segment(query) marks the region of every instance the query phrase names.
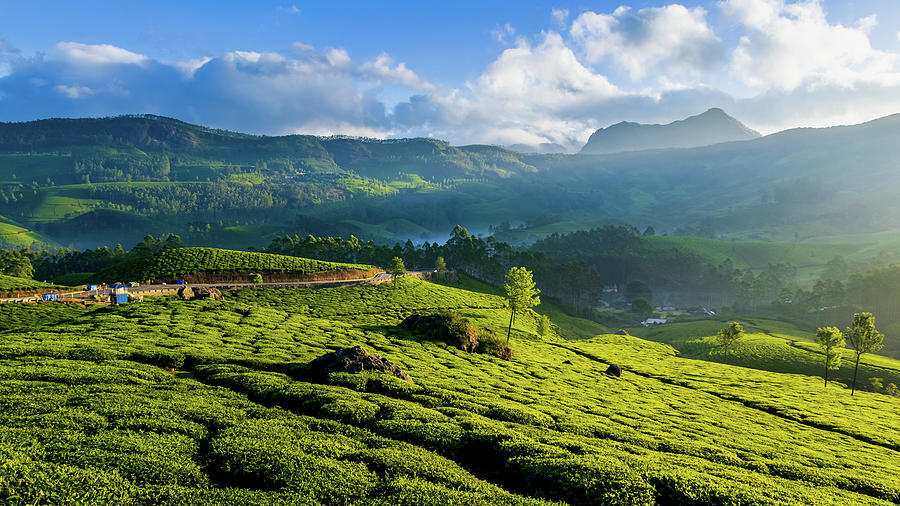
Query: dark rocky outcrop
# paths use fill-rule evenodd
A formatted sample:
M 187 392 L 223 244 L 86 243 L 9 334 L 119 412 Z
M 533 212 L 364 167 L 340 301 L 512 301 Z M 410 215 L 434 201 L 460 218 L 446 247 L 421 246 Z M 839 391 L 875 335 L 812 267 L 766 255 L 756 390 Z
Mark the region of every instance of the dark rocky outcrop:
M 200 287 L 195 289 L 188 286 L 184 286 L 178 290 L 177 294 L 181 299 L 185 300 L 206 299 L 218 300 L 220 301 L 225 299 L 219 289 L 211 287 L 208 288 L 204 287 Z
M 623 370 L 621 366 L 615 364 L 611 364 L 605 372 L 610 375 L 618 377 L 622 376 L 621 375 Z
M 309 372 L 323 378 L 334 372 L 340 372 L 355 373 L 365 371 L 381 371 L 388 372 L 399 378 L 412 383 L 412 378 L 398 366 L 386 359 L 369 353 L 359 345 L 354 347 L 339 350 L 325 354 L 313 360 L 309 365 Z
M 428 315 L 411 314 L 398 325 L 404 329 L 425 334 L 431 339 L 442 341 L 458 347 L 464 351 L 475 352 L 479 346 L 479 329 L 470 320 L 450 311 Z

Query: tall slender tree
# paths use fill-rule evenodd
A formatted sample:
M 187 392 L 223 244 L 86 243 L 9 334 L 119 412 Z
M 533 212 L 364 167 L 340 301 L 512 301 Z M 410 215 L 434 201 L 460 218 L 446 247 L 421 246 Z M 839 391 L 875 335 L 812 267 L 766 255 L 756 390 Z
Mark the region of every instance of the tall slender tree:
M 728 349 L 738 340 L 743 337 L 744 331 L 741 323 L 734 321 L 732 321 L 718 332 L 715 338 L 716 343 L 720 345 L 724 351 L 724 358 L 727 363 L 727 357 Z
M 541 291 L 535 287 L 532 272 L 523 267 L 512 267 L 508 272 L 506 276 L 506 282 L 503 287 L 507 297 L 507 301 L 511 311 L 511 316 L 508 330 L 507 345 L 511 334 L 511 328 L 513 324 L 516 314 L 532 307 L 540 304 L 540 299 L 538 295 Z
M 398 287 L 400 278 L 404 276 L 407 272 L 403 261 L 401 258 L 394 256 L 391 261 L 388 270 L 392 277 L 392 284 L 394 287 Z
M 817 329 L 816 341 L 823 349 L 825 356 L 825 369 L 824 376 L 825 388 L 827 388 L 829 370 L 835 370 L 839 369 L 842 361 L 841 349 L 845 347 L 846 343 L 842 333 L 837 327 L 825 327 Z
M 855 388 L 857 380 L 858 370 L 860 359 L 863 354 L 877 351 L 881 349 L 883 345 L 884 334 L 875 329 L 875 320 L 872 313 L 865 312 L 854 314 L 851 325 L 845 332 L 845 337 L 848 344 L 856 352 L 856 360 L 851 391 L 852 396 L 855 392 Z
M 443 256 L 438 256 L 435 261 L 435 277 L 437 281 L 443 281 L 447 273 L 447 266 Z

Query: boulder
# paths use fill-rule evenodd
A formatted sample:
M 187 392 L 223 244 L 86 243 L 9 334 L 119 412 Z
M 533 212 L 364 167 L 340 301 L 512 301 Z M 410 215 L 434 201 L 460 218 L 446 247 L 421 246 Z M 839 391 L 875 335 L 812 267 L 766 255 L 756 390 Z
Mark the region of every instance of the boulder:
M 192 288 L 188 286 L 185 286 L 180 288 L 177 292 L 178 297 L 184 300 L 192 300 L 195 298 L 195 294 Z
M 621 375 L 623 370 L 621 366 L 615 364 L 611 364 L 605 372 L 610 375 L 618 377 L 622 376 Z
M 398 326 L 407 330 L 428 333 L 432 332 L 439 324 L 438 318 L 436 314 L 428 315 L 412 314 L 402 321 Z
M 207 298 L 220 301 L 225 299 L 224 298 L 220 290 L 216 288 L 210 287 L 209 288 L 201 287 L 194 290 L 196 298 L 202 299 Z
M 412 378 L 398 366 L 388 360 L 369 353 L 359 345 L 354 347 L 339 350 L 325 354 L 313 360 L 309 365 L 310 372 L 325 378 L 331 372 L 341 372 L 354 373 L 364 371 L 382 371 L 390 373 L 399 378 L 412 383 Z

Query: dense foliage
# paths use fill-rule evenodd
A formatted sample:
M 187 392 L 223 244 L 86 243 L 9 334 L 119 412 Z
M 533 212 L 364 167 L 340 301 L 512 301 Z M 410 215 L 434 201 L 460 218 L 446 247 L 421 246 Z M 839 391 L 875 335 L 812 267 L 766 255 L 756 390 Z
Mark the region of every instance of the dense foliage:
M 119 243 L 112 249 L 106 246 L 82 251 L 74 249 L 62 249 L 54 250 L 25 248 L 19 252 L 23 255 L 28 257 L 34 266 L 34 277 L 42 279 L 55 279 L 65 275 L 78 275 L 80 280 L 87 273 L 93 273 L 110 267 L 116 264 L 137 259 L 170 249 L 181 248 L 183 244 L 179 236 L 172 234 L 158 238 L 149 235 L 126 252 Z
M 387 287 L 309 290 L 245 290 L 221 302 L 160 300 L 114 307 L 81 307 L 62 304 L 1 308 L 0 385 L 5 393 L 0 418 L 0 499 L 13 504 L 80 502 L 159 504 L 337 503 L 396 504 L 538 504 L 550 500 L 569 504 L 738 503 L 888 504 L 900 500 L 900 427 L 896 416 L 900 399 L 862 391 L 852 401 L 846 388 L 822 389 L 820 379 L 677 358 L 672 348 L 626 336 L 602 336 L 586 341 L 537 340 L 534 317 L 518 319 L 513 337 L 518 352 L 512 362 L 472 353 L 398 329 L 395 325 L 413 311 L 457 308 L 483 328 L 504 328 L 508 314 L 503 299 L 410 280 L 403 291 Z M 306 363 L 329 350 L 359 345 L 402 366 L 416 381 L 412 385 L 386 374 L 333 374 L 324 383 L 309 381 L 304 372 Z M 611 362 L 624 367 L 621 379 L 604 373 Z

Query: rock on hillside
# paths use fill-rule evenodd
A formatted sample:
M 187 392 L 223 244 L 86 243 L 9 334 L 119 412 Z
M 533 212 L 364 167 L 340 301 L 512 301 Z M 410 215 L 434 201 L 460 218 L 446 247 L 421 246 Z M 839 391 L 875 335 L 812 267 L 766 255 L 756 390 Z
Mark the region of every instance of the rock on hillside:
M 383 371 L 388 372 L 399 378 L 412 383 L 412 378 L 398 366 L 386 359 L 369 353 L 360 346 L 356 346 L 325 354 L 313 360 L 309 365 L 311 371 L 320 376 L 326 376 L 330 373 L 337 372 L 344 372 L 353 373 L 365 371 Z
M 701 114 L 663 125 L 655 124 L 642 124 L 624 121 L 596 131 L 592 134 L 587 143 L 580 152 L 584 154 L 598 154 L 666 148 L 682 148 L 697 147 L 732 141 L 748 140 L 760 137 L 759 133 L 745 126 L 741 122 L 725 113 L 722 109 L 712 108 Z

